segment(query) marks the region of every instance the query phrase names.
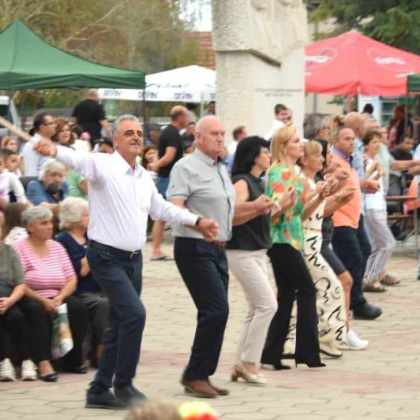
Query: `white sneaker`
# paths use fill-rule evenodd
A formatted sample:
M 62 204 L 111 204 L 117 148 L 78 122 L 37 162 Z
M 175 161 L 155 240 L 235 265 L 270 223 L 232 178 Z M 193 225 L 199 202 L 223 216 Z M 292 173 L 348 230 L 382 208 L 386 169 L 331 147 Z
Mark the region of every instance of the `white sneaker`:
M 342 346 L 343 351 L 344 350 L 363 350 L 367 348 L 369 344 L 370 343 L 366 340 L 361 339 L 353 330 L 349 330 L 347 334 L 347 345 Z
M 8 382 L 15 381 L 16 379 L 16 373 L 14 368 L 10 360 L 11 359 L 4 359 L 0 364 L 0 381 L 3 382 Z
M 22 362 L 22 381 L 33 381 L 37 380 L 37 372 L 35 364 L 30 360 L 26 360 Z

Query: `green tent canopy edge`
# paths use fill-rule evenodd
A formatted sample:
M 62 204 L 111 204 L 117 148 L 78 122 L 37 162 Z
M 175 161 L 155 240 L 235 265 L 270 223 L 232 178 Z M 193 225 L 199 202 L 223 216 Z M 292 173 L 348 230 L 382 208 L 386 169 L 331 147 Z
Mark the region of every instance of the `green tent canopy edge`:
M 62 88 L 100 88 L 145 89 L 145 72 L 128 70 L 98 64 L 81 58 L 71 53 L 62 50 L 47 43 L 32 31 L 28 27 L 23 21 L 19 19 L 10 24 L 0 35 L 0 90 L 16 90 Z

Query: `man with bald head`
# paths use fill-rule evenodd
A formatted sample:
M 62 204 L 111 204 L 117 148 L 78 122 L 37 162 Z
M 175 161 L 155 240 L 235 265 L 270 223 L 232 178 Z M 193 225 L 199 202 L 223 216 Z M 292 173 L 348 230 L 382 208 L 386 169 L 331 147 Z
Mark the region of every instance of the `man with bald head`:
M 218 226 L 218 236 L 213 240 L 190 228 L 174 228 L 175 243 L 174 250 L 176 264 L 198 310 L 198 323 L 189 363 L 184 372 L 181 382 L 187 393 L 197 397 L 214 398 L 220 395 L 227 395 L 228 391 L 214 386 L 209 379 L 216 371 L 229 311 L 227 295 L 228 283 L 228 266 L 225 248 L 231 237 L 234 212 L 239 215 L 243 212 L 266 212 L 273 204 L 268 197 L 262 196 L 257 200 L 235 206 L 235 192 L 225 166 L 220 156 L 224 149 L 225 131 L 219 119 L 213 116 L 206 116 L 199 121 L 196 127 L 196 151 L 178 162 L 172 171 L 167 195 L 168 199 L 178 206 L 187 208 L 206 218 L 211 214 Z
M 158 176 L 156 185 L 159 192 L 166 200 L 166 192 L 168 187 L 170 174 L 172 169 L 176 162 L 182 158 L 183 154 L 183 141 L 179 131 L 183 129 L 188 125 L 189 119 L 189 114 L 187 108 L 180 106 L 176 106 L 171 109 L 170 114 L 171 122 L 162 132 L 158 144 L 159 160 L 148 165 L 148 170 L 158 172 Z M 169 258 L 161 252 L 161 245 L 165 224 L 162 220 L 154 223 L 152 234 L 152 252 L 151 259 L 154 261 L 164 261 Z

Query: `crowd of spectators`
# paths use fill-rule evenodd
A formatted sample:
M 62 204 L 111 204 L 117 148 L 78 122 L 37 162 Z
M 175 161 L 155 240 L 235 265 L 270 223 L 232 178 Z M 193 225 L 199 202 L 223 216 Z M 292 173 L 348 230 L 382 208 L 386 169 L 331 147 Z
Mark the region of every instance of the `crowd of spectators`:
M 245 126 L 237 126 L 232 134 L 232 141 L 221 155 L 235 186 L 237 194 L 244 202 L 258 198 L 265 191 L 259 181 L 265 173 L 267 182 L 266 194 L 287 196 L 279 206 L 288 209 L 269 230 L 269 215 L 244 228 L 235 228 L 228 249 L 229 267 L 246 291 L 251 310 L 240 343 L 233 378 L 259 384 L 267 383 L 255 367 L 261 361 L 278 369 L 286 368 L 276 359 L 279 345 L 288 348 L 305 362 L 313 367 L 323 366 L 318 356 L 319 352 L 340 358 L 342 348 L 363 349 L 369 344 L 350 329 L 350 309 L 360 319 L 374 319 L 381 315 L 381 309 L 367 303 L 363 292 L 381 292 L 400 282 L 385 270 L 397 242 L 387 223 L 387 195 L 394 180 L 404 178 L 400 193 L 404 193 L 420 170 L 420 149 L 414 152 L 413 125 L 403 123 L 404 109 L 398 106 L 388 128 L 382 127 L 368 112 L 329 117 L 313 114 L 305 119 L 305 144 L 302 150 L 295 143 L 296 132 L 291 123 L 293 118 L 291 110 L 280 104 L 275 107 L 273 127 L 264 137 L 249 137 Z M 88 202 L 89 190 L 86 178 L 56 160 L 37 154 L 31 142 L 21 143 L 9 135 L 1 140 L 0 161 L 0 364 L 0 381 L 15 380 L 17 376 L 15 366 L 21 366 L 20 377 L 24 380 L 56 381 L 60 371 L 78 374 L 87 373 L 87 365 L 95 366 L 100 357 L 104 332 L 107 327 L 109 303 L 92 275 L 86 256 L 89 215 Z M 35 115 L 32 132 L 35 140 L 43 137 L 82 153 L 114 153 L 113 141 L 107 136 L 107 121 L 94 91 L 90 91 L 86 100 L 75 108 L 72 122 L 43 113 Z M 160 127 L 150 126 L 139 162 L 152 176 L 160 193 L 165 197 L 173 167 L 181 158 L 195 151 L 195 108 L 178 106 L 171 110 L 171 123 L 161 132 Z M 69 324 L 74 344 L 72 350 L 59 360 L 52 360 L 51 348 L 52 318 L 63 303 L 67 304 Z M 152 260 L 163 261 L 169 259 L 160 248 L 165 223 L 156 221 L 152 233 L 153 241 Z M 280 294 L 276 299 L 268 282 L 264 259 L 268 248 Z M 328 293 L 318 280 L 320 263 L 336 293 L 330 296 L 330 306 L 320 301 Z M 307 207 L 308 197 L 321 197 L 310 213 Z M 300 290 L 294 310 L 296 286 Z M 215 112 L 215 103 L 208 110 L 209 116 Z M 290 166 L 297 167 L 296 173 L 290 174 Z M 333 319 L 325 317 L 333 312 L 338 315 Z M 247 240 L 251 249 L 241 248 Z M 277 164 L 275 170 L 269 170 L 271 163 Z M 258 316 L 258 322 L 252 325 L 252 318 Z M 271 141 L 271 157 L 268 150 Z

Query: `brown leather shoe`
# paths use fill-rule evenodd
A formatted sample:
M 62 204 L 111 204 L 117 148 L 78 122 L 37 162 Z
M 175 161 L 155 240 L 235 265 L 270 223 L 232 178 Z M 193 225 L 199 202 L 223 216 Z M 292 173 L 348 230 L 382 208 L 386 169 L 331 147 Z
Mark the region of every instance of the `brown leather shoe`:
M 184 386 L 185 392 L 195 397 L 202 398 L 217 398 L 218 394 L 209 383 L 205 380 L 181 380 L 181 384 Z
M 208 383 L 219 396 L 226 396 L 230 394 L 230 391 L 227 389 L 220 388 L 216 386 L 212 383 L 209 380 Z

